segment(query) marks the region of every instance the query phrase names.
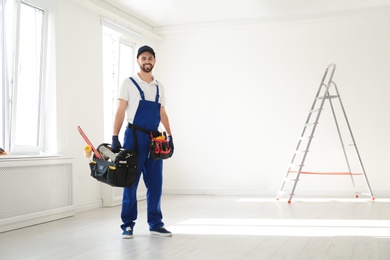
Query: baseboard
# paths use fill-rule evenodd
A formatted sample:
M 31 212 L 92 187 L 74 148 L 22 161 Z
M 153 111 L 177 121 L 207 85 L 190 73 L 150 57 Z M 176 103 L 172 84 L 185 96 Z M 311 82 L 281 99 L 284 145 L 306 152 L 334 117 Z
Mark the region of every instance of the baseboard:
M 51 210 L 28 214 L 10 218 L 0 220 L 0 233 L 12 230 L 26 227 L 56 220 L 65 218 L 70 217 L 75 215 L 75 208 L 76 207 L 72 206 Z
M 101 199 L 99 200 L 97 200 L 84 203 L 78 204 L 76 206 L 76 213 L 90 210 L 94 209 L 101 208 L 103 204 Z
M 103 207 L 112 207 L 119 206 L 122 204 L 122 200 L 121 199 L 119 200 L 116 199 L 112 201 L 112 203 L 108 206 L 103 205 L 103 201 L 101 198 L 100 200 L 90 201 L 91 202 L 81 203 L 76 205 L 76 213 L 86 211 L 95 209 Z M 140 202 L 141 201 L 146 199 L 146 196 L 144 192 L 141 192 L 137 193 L 137 198 Z

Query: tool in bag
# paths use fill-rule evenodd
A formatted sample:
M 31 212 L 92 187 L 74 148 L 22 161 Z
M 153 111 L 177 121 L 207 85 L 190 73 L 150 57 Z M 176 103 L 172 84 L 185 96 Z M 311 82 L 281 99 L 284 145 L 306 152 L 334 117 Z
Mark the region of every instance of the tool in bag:
M 90 158 L 92 155 L 92 149 L 90 145 L 86 145 L 84 148 L 84 155 L 86 158 Z
M 99 151 L 105 151 L 101 154 L 104 159 L 99 159 L 94 156 L 90 164 L 91 176 L 99 181 L 115 187 L 132 187 L 136 180 L 138 172 L 138 162 L 137 155 L 134 151 L 128 150 L 121 150 L 119 153 L 115 154 L 111 152 L 109 144 L 104 143 L 99 145 L 97 149 Z
M 102 158 L 93 145 L 88 138 L 84 132 L 79 125 L 77 128 L 79 132 L 87 144 L 88 145 L 89 145 L 92 150 L 94 154 L 97 158 L 102 159 Z
M 150 131 L 143 128 L 130 123 L 128 123 L 128 128 L 130 128 L 133 130 L 133 134 L 136 140 L 137 140 L 136 130 L 144 133 L 150 135 L 151 139 L 149 151 L 149 155 L 154 159 L 156 160 L 163 159 L 167 159 L 171 157 L 171 148 L 169 145 L 169 143 L 166 132 L 160 133 L 162 132 L 156 131 Z
M 95 148 L 79 125 L 78 130 L 85 141 L 86 141 L 87 145 L 84 149 L 84 154 L 88 159 L 91 155 L 91 149 L 93 153 L 93 156 L 89 164 L 92 177 L 99 181 L 114 187 L 132 187 L 136 180 L 138 172 L 138 158 L 136 152 L 129 150 L 122 150 L 116 154 L 111 151 L 110 144 L 104 143 Z
M 105 160 L 108 160 L 115 161 L 117 154 L 111 151 L 111 148 L 109 144 L 102 144 L 100 145 L 99 145 L 98 149 L 97 149 L 101 155 L 102 155 Z
M 151 157 L 156 160 L 161 159 L 167 159 L 171 157 L 171 147 L 169 146 L 169 142 L 167 136 L 165 132 L 164 131 L 162 135 L 159 131 L 159 135 L 156 137 L 153 136 L 153 133 L 151 133 L 150 153 Z

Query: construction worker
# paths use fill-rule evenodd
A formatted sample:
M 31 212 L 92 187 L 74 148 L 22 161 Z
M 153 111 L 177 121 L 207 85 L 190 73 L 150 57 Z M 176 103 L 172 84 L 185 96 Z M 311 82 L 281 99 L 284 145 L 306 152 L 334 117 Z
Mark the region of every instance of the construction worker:
M 122 146 L 118 139 L 118 136 L 126 115 L 128 125 L 126 129 L 123 148 L 136 151 L 138 158 L 138 174 L 137 179 L 133 187 L 129 188 L 124 188 L 123 196 L 121 217 L 123 223 L 121 227 L 123 231 L 122 238 L 132 238 L 136 219 L 138 214 L 137 205 L 137 189 L 140 177 L 142 172 L 147 192 L 147 220 L 151 234 L 163 236 L 172 236 L 172 233 L 165 229 L 162 219 L 161 203 L 162 189 L 162 160 L 155 160 L 149 156 L 149 148 L 151 140 L 150 133 L 157 131 L 161 121 L 168 136 L 169 145 L 171 148 L 171 156 L 173 153 L 173 140 L 168 117 L 165 108 L 165 97 L 163 85 L 154 78 L 152 71 L 156 61 L 154 49 L 146 45 L 139 48 L 137 55 L 137 62 L 140 68 L 139 73 L 133 77 L 125 79 L 118 93 L 118 106 L 114 123 L 111 149 L 116 153 Z

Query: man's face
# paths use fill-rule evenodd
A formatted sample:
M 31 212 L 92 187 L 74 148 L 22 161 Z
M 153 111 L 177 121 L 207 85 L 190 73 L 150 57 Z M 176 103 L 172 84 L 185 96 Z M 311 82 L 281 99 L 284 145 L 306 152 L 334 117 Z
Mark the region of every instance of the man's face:
M 155 59 L 152 53 L 145 51 L 140 54 L 137 60 L 141 70 L 148 73 L 152 71 L 153 68 L 155 63 Z

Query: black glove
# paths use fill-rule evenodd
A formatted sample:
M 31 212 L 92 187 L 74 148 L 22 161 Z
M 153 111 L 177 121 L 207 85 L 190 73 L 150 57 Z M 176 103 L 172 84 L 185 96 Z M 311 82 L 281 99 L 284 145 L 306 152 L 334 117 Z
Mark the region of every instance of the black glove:
M 121 150 L 119 149 L 122 148 L 121 143 L 119 141 L 118 136 L 112 136 L 112 141 L 111 148 L 112 152 L 117 153 Z
M 173 138 L 172 136 L 168 136 L 168 140 L 169 146 L 171 150 L 170 151 L 170 158 L 173 154 L 174 150 Z

